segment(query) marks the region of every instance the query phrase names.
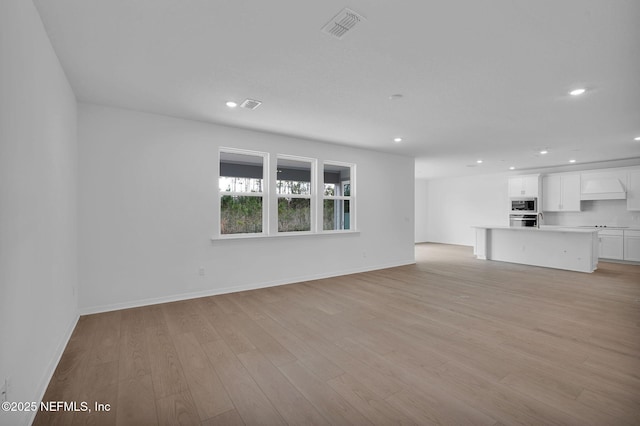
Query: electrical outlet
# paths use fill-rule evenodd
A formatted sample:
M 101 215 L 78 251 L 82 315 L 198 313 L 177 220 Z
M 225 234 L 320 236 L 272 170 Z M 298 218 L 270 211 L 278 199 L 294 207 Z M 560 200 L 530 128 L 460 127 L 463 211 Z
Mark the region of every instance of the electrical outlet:
M 204 276 L 205 274 L 205 269 L 204 267 L 200 267 L 199 270 L 199 274 L 200 276 Z

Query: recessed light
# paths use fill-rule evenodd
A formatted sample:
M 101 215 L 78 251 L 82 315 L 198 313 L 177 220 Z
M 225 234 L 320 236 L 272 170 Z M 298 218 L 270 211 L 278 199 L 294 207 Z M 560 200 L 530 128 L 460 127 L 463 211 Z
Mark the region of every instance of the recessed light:
M 633 139 L 636 141 L 640 141 L 640 136 L 636 137 Z
M 480 159 L 475 162 L 479 164 L 483 163 L 483 160 Z
M 546 150 L 541 150 L 539 153 L 543 155 L 548 153 L 548 151 Z
M 509 169 L 510 170 L 515 170 L 515 167 L 514 166 L 510 166 Z
M 570 95 L 573 96 L 578 96 L 583 94 L 587 91 L 586 90 L 585 88 L 578 88 L 569 92 Z
M 238 104 L 236 102 L 232 101 L 227 101 L 226 104 L 226 106 L 230 108 L 234 108 L 237 107 Z
M 393 94 L 389 96 L 389 99 L 392 100 L 397 100 L 403 98 L 403 95 L 401 94 Z
M 574 163 L 577 161 L 575 159 L 571 159 L 570 158 L 569 163 Z
M 393 141 L 397 143 L 402 142 L 402 138 L 398 137 L 394 138 Z

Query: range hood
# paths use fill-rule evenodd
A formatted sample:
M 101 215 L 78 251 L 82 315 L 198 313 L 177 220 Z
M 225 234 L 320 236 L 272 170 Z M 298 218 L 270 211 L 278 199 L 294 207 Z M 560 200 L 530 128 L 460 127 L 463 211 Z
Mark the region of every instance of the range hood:
M 607 178 L 592 178 L 583 182 L 581 196 L 581 200 L 607 200 L 626 199 L 626 192 L 624 186 L 618 178 L 609 177 Z

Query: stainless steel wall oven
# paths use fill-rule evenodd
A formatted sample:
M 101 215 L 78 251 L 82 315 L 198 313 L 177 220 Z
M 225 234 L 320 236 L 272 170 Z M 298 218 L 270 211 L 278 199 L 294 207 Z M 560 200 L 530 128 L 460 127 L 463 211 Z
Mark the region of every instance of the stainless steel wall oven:
M 537 227 L 538 218 L 536 214 L 510 214 L 510 227 Z

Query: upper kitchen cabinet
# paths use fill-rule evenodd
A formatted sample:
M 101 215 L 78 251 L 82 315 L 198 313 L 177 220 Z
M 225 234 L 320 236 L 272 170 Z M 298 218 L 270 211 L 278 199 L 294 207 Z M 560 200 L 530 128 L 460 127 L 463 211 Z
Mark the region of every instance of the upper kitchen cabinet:
M 569 211 L 581 211 L 580 201 L 581 193 L 581 182 L 579 174 L 568 174 L 566 175 L 549 175 L 542 178 L 542 211 L 554 212 Z
M 628 175 L 627 188 L 627 210 L 634 211 L 640 210 L 640 170 L 636 170 L 634 171 L 630 171 Z
M 537 175 L 527 175 L 510 177 L 508 181 L 508 193 L 510 198 L 527 197 L 539 197 L 539 183 L 540 175 L 536 174 Z

